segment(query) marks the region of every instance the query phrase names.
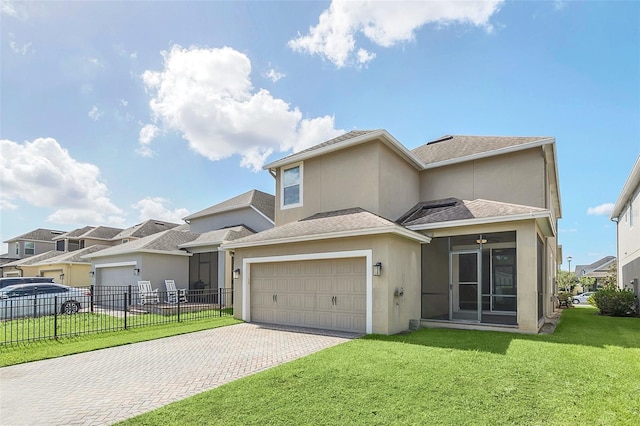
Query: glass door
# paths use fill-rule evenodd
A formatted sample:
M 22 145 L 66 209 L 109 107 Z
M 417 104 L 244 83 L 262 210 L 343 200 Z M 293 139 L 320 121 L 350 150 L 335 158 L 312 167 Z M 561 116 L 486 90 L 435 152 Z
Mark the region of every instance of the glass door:
M 482 295 L 480 286 L 481 268 L 481 258 L 479 250 L 471 250 L 467 251 L 456 251 L 450 252 L 450 286 L 449 286 L 451 306 L 450 313 L 450 320 L 458 320 L 479 322 L 480 320 Z

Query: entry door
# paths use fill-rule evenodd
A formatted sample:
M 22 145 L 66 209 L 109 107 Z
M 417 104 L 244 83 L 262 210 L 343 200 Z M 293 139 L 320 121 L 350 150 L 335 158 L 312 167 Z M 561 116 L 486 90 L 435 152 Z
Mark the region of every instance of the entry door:
M 450 316 L 450 320 L 481 321 L 481 293 L 480 278 L 481 276 L 480 251 L 476 250 L 469 251 L 458 251 L 450 253 L 450 299 L 451 303 Z

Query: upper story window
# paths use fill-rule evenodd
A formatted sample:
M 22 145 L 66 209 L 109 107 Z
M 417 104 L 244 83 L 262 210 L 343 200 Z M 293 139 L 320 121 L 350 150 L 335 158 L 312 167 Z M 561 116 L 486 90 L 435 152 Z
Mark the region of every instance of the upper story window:
M 35 242 L 31 241 L 26 241 L 25 244 L 24 251 L 25 249 L 25 255 L 34 255 L 35 253 Z
M 15 254 L 18 255 L 20 254 L 20 246 L 19 242 L 16 242 L 15 245 Z
M 58 240 L 56 243 L 56 251 L 64 251 L 65 249 L 65 240 Z
M 298 164 L 298 165 L 284 169 L 282 173 L 281 204 L 281 208 L 288 208 L 301 206 L 303 202 L 303 175 L 302 164 Z

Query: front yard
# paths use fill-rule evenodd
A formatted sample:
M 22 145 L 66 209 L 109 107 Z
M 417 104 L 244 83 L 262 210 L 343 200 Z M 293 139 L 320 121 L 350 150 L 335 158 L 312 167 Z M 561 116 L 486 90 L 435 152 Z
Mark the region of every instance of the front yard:
M 596 308 L 566 309 L 554 334 L 529 336 L 505 333 L 451 330 L 420 330 L 410 334 L 391 336 L 368 336 L 223 386 L 126 421 L 125 425 L 246 424 L 416 424 L 539 425 L 554 424 L 636 425 L 640 416 L 640 319 L 595 316 Z

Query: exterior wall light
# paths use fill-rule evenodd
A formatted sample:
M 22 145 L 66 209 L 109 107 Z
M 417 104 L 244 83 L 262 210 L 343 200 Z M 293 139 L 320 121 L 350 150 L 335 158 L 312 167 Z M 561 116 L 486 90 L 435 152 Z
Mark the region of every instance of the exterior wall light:
M 381 262 L 377 262 L 377 263 L 373 265 L 373 275 L 376 276 L 381 276 L 382 264 Z
M 240 269 L 238 268 L 233 271 L 233 278 L 235 279 L 239 279 L 240 277 Z
M 140 275 L 140 269 L 138 268 L 134 268 L 133 272 L 135 276 L 136 275 Z
M 95 271 L 90 271 L 89 274 L 92 278 L 93 277 L 95 276 Z
M 59 277 L 61 281 L 62 280 L 63 280 L 65 276 L 64 272 L 63 274 L 62 272 Z

